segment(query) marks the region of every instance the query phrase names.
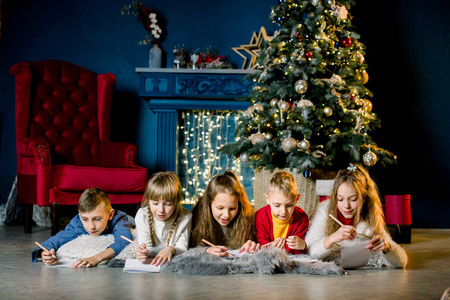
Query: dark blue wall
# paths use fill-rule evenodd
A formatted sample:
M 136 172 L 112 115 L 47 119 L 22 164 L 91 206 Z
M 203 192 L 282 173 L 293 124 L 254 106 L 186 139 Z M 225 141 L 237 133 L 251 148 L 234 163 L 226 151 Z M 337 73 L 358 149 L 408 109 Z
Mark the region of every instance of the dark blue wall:
M 379 2 L 360 0 L 352 10 L 357 32 L 361 34 L 361 41 L 366 44 L 370 79 L 367 86 L 374 92 L 374 110 L 381 118 L 383 127 L 374 133 L 377 143 L 399 155 L 399 165 L 372 172 L 383 194 L 412 194 L 413 227 L 450 228 L 448 187 L 450 182 L 450 161 L 446 154 L 450 153 L 449 112 L 449 97 L 450 5 L 444 0 L 398 0 L 386 5 Z M 7 70 L 14 64 L 24 60 L 60 59 L 69 61 L 98 73 L 111 72 L 117 76 L 116 94 L 113 106 L 112 140 L 135 142 L 139 146 L 138 163 L 152 170 L 154 166 L 149 158 L 154 152 L 154 119 L 145 102 L 137 97 L 138 78 L 135 67 L 148 67 L 148 47 L 136 44 L 146 33 L 134 16 L 122 16 L 119 9 L 132 0 L 81 0 L 68 2 L 59 0 L 3 0 L 0 69 L 0 182 L 9 184 L 15 173 L 14 82 Z M 275 27 L 267 20 L 272 5 L 278 4 L 275 0 L 244 0 L 188 1 L 182 0 L 144 1 L 145 5 L 151 4 L 165 19 L 165 37 L 161 46 L 166 52 L 166 65 L 171 66 L 173 46 L 182 43 L 188 50 L 210 44 L 239 68 L 243 61 L 230 47 L 249 43 L 252 32 L 264 26 L 271 35 Z

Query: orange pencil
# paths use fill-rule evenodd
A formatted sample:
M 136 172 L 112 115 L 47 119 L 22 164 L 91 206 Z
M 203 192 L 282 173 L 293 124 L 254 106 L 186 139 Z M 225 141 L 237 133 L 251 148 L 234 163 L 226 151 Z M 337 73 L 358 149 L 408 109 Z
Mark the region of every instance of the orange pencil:
M 333 216 L 334 215 L 329 214 L 329 216 L 341 226 L 344 226 L 344 224 L 338 220 L 338 219 Z
M 122 238 L 127 241 L 144 250 L 148 248 L 143 247 L 143 246 L 138 244 L 138 243 L 135 242 L 130 239 L 126 238 L 125 236 L 121 235 L 121 239 Z
M 344 224 L 338 220 L 338 219 L 333 216 L 334 215 L 329 214 L 329 218 L 330 217 L 335 221 L 341 226 L 344 226 Z M 360 236 L 367 238 L 369 238 L 370 240 L 370 238 L 362 234 L 358 233 L 356 234 L 356 238 L 358 238 Z
M 43 250 L 47 252 L 51 252 L 50 251 L 41 245 L 41 244 L 36 241 L 35 240 L 35 244 Z M 55 259 L 56 259 L 56 256 L 54 255 L 51 256 Z
M 203 242 L 208 245 L 212 247 L 217 247 L 217 246 L 210 242 L 204 239 L 202 239 Z M 228 252 L 229 256 L 233 256 L 233 255 L 229 253 Z

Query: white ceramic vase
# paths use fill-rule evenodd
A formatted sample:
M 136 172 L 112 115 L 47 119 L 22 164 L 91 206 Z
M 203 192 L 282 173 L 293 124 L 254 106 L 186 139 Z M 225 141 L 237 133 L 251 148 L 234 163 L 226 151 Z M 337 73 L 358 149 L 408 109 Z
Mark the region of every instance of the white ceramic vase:
M 159 48 L 158 44 L 154 43 L 152 48 L 150 48 L 149 53 L 149 68 L 161 68 L 162 58 L 162 52 L 161 48 Z

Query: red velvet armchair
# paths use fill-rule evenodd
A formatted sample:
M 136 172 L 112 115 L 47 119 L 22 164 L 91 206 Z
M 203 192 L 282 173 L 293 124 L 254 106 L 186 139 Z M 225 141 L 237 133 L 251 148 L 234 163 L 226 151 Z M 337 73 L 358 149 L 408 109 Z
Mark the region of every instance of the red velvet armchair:
M 15 102 L 17 165 L 17 183 L 18 201 L 25 204 L 25 232 L 31 232 L 32 204 L 43 206 L 52 206 L 52 235 L 57 232 L 58 223 L 56 210 L 58 205 L 76 205 L 81 194 L 86 188 L 99 187 L 107 192 L 112 204 L 136 204 L 141 201 L 148 177 L 148 169 L 134 165 L 137 147 L 130 143 L 110 141 L 110 115 L 113 91 L 115 86 L 115 77 L 112 73 L 98 74 L 68 62 L 53 60 L 36 62 L 21 62 L 11 67 L 10 72 L 15 78 Z

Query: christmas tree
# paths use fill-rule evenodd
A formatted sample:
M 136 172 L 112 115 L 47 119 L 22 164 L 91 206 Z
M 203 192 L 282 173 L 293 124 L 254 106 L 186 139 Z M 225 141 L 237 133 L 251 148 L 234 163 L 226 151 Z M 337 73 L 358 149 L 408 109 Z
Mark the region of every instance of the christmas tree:
M 355 4 L 353 0 L 279 0 L 279 5 L 272 7 L 270 19 L 281 26 L 262 46 L 255 66 L 256 72 L 248 76 L 256 83 L 246 100 L 252 104 L 238 119 L 238 126 L 235 133 L 235 142 L 225 145 L 222 151 L 250 164 L 254 168 L 296 168 L 301 171 L 316 169 L 339 169 L 347 167 L 349 163 L 363 163 L 368 166 L 396 163 L 396 156 L 376 144 L 371 137 L 373 129 L 380 126 L 380 121 L 372 110 L 371 93 L 365 86 L 368 80 L 367 65 L 365 61 L 365 45 L 359 41 L 360 35 L 353 30 L 352 17 L 348 10 Z

